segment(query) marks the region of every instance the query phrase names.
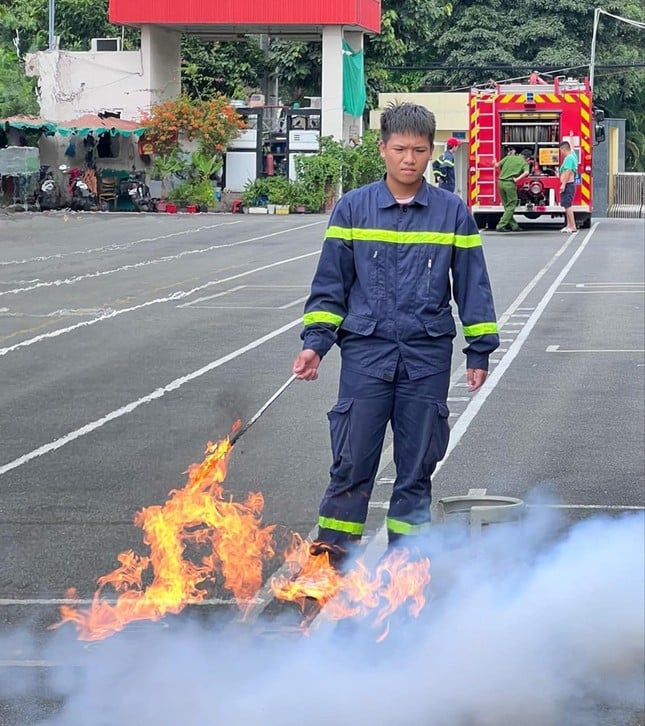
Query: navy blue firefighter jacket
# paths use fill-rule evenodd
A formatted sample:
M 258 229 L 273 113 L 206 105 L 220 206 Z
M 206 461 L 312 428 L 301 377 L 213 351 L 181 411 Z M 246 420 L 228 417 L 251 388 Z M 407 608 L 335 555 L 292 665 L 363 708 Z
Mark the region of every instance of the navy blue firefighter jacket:
M 392 381 L 400 355 L 412 380 L 450 369 L 453 339 L 457 333 L 450 303 L 452 295 L 457 303 L 466 343 L 467 368 L 488 369 L 488 355 L 499 346 L 494 306 L 478 228 L 463 201 L 456 195 L 423 182 L 411 204 L 399 205 L 383 180 L 351 191 L 339 200 L 331 216 L 304 315 L 303 348 L 312 349 L 323 357 L 336 342 L 340 345 L 345 368 Z

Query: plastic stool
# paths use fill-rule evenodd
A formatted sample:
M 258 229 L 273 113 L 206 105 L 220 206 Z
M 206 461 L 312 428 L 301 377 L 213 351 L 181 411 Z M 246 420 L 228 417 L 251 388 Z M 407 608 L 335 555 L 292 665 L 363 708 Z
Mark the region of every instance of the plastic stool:
M 232 203 L 232 213 L 237 213 L 241 212 L 242 203 L 243 203 L 241 199 L 234 199 Z

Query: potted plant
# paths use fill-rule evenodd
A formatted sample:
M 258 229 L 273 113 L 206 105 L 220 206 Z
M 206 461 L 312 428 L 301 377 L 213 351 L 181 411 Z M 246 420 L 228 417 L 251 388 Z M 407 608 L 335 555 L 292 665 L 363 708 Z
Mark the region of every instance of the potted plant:
M 161 181 L 161 200 L 157 205 L 158 211 L 165 211 L 166 203 L 166 199 L 168 191 L 167 186 L 170 177 L 179 173 L 184 169 L 184 163 L 178 154 L 178 150 L 174 148 L 171 152 L 164 154 L 157 155 L 152 166 L 152 175 Z

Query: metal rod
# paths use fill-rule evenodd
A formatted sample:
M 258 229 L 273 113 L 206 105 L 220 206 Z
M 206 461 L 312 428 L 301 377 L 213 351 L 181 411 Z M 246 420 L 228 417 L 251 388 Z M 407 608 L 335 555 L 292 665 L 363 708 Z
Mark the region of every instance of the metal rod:
M 294 374 L 273 394 L 251 418 L 248 422 L 241 427 L 229 440 L 230 446 L 232 447 L 267 409 L 290 385 L 298 377 Z
M 55 0 L 49 0 L 48 7 L 48 38 L 49 50 L 55 50 L 55 38 L 54 34 L 55 24 L 55 13 L 56 5 Z

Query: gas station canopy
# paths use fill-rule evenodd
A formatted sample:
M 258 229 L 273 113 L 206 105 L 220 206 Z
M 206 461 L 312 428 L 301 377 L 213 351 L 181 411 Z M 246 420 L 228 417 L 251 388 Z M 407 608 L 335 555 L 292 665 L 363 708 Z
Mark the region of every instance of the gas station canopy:
M 380 29 L 381 7 L 380 0 L 275 0 L 200 0 L 184 3 L 173 0 L 109 0 L 109 18 L 111 23 L 119 25 L 138 26 L 150 24 L 199 37 L 223 40 L 241 38 L 248 34 L 268 34 L 272 36 L 296 39 L 320 39 L 323 26 L 343 26 L 347 29 L 378 33 Z

